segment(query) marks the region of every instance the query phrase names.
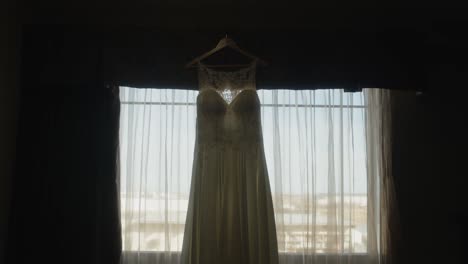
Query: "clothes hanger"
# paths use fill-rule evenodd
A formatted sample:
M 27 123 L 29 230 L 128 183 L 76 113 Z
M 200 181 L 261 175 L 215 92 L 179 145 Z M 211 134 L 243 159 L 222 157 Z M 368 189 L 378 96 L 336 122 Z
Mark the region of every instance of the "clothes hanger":
M 269 65 L 266 62 L 244 50 L 238 47 L 236 43 L 230 38 L 229 39 L 226 33 L 226 37 L 220 40 L 215 48 L 205 53 L 186 64 L 186 68 L 196 67 L 196 63 L 197 64 L 208 57 L 221 50 L 228 47 L 253 60 L 257 61 L 257 63 L 263 66 Z M 235 64 L 224 64 L 222 65 L 206 65 L 209 67 L 244 67 L 249 65 Z

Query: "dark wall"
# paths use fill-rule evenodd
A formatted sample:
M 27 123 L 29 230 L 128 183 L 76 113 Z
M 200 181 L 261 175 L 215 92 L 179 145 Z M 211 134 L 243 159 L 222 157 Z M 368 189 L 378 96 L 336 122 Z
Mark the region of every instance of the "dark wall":
M 15 146 L 17 121 L 19 85 L 18 86 L 19 58 L 18 50 L 19 25 L 16 16 L 16 7 L 13 1 L 2 1 L 0 5 L 0 263 L 3 263 L 5 242 L 7 231 L 7 224 L 10 201 L 10 188 L 11 178 L 14 169 L 13 165 L 15 153 Z
M 223 31 L 212 29 L 197 30 L 183 29 L 152 29 L 137 27 L 126 27 L 117 29 L 101 28 L 92 28 L 88 26 L 40 25 L 28 25 L 25 29 L 27 42 L 24 52 L 31 54 L 27 59 L 33 65 L 28 68 L 30 77 L 44 84 L 86 83 L 88 77 L 100 71 L 105 82 L 136 87 L 166 87 L 186 89 L 197 89 L 196 71 L 192 69 L 185 69 L 184 65 L 195 57 L 212 49 L 224 35 Z M 415 46 L 425 41 L 425 35 L 411 36 L 413 45 L 403 45 L 394 39 L 401 37 L 410 37 L 411 31 L 383 33 L 358 29 L 354 31 L 348 29 L 337 32 L 331 30 L 303 29 L 292 28 L 290 29 L 246 29 L 230 30 L 230 36 L 243 48 L 255 54 L 268 62 L 268 67 L 259 67 L 257 74 L 257 88 L 262 89 L 297 89 L 385 87 L 395 89 L 422 89 L 426 87 L 419 81 L 426 68 L 411 67 L 415 59 L 404 55 L 421 56 L 421 50 Z M 92 64 L 99 61 L 100 65 Z
M 295 87 L 307 82 L 328 87 L 381 87 L 405 89 L 436 89 L 447 82 L 457 83 L 468 70 L 465 63 L 468 59 L 467 40 L 463 33 L 468 25 L 464 10 L 460 8 L 448 8 L 440 4 L 432 7 L 427 1 L 422 5 L 408 3 L 387 5 L 373 3 L 369 1 L 355 1 L 340 5 L 338 1 L 277 1 L 225 1 L 203 0 L 194 2 L 185 0 L 159 1 L 135 0 L 131 4 L 107 0 L 96 2 L 87 0 L 65 3 L 61 1 L 48 0 L 39 2 L 26 1 L 23 22 L 38 33 L 38 45 L 45 45 L 51 41 L 57 43 L 44 48 L 56 49 L 59 63 L 69 63 L 65 65 L 44 62 L 48 69 L 46 78 L 72 80 L 79 78 L 79 71 L 89 71 L 92 67 L 70 62 L 75 58 L 80 59 L 83 45 L 103 48 L 104 64 L 110 81 L 117 79 L 126 85 L 155 86 L 157 80 L 163 85 L 179 86 L 185 88 L 196 81 L 183 70 L 183 65 L 198 55 L 212 48 L 226 33 L 237 41 L 240 46 L 256 54 L 270 63 L 261 80 L 269 80 L 265 86 L 275 84 L 280 87 L 295 82 Z M 448 78 L 439 79 L 440 74 Z M 54 74 L 57 68 L 61 74 Z M 49 31 L 52 35 L 42 34 Z

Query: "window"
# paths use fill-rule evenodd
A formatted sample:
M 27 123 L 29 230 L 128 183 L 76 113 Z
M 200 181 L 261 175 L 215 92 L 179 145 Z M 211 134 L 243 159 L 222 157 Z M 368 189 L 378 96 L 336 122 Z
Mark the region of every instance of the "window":
M 290 90 L 259 90 L 258 94 L 262 105 L 262 122 L 265 151 L 276 217 L 278 243 L 280 254 L 305 252 L 321 254 L 350 253 L 366 253 L 369 246 L 368 232 L 369 228 L 366 152 L 365 99 L 363 93 L 345 93 L 341 90 L 294 91 Z M 140 89 L 121 87 L 121 128 L 120 132 L 121 150 L 121 212 L 124 251 L 181 252 L 189 193 L 195 136 L 196 110 L 196 91 L 161 89 Z

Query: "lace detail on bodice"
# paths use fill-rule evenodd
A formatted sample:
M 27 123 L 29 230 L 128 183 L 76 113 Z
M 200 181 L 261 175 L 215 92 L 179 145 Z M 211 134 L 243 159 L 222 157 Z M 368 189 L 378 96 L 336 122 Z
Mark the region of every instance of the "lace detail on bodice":
M 256 72 L 256 63 L 254 60 L 251 65 L 245 68 L 235 71 L 221 71 L 210 69 L 201 63 L 199 63 L 198 72 L 199 87 L 200 91 L 204 89 L 212 89 L 216 90 L 229 105 L 233 100 L 242 90 L 249 89 L 256 90 L 256 82 L 255 78 Z
M 197 99 L 197 139 L 200 144 L 213 146 L 234 148 L 235 149 L 252 146 L 252 144 L 257 144 L 261 142 L 260 102 L 255 90 L 243 90 L 232 104 L 228 105 L 222 101 L 221 95 L 212 89 L 208 89 L 200 92 Z
M 200 92 L 197 99 L 197 139 L 200 146 L 204 146 L 210 149 L 214 147 L 221 150 L 226 148 L 233 149 L 256 150 L 255 145 L 262 142 L 260 112 L 260 102 L 255 87 L 255 62 L 248 67 L 237 71 L 228 72 L 212 70 L 201 64 L 199 66 L 199 86 Z

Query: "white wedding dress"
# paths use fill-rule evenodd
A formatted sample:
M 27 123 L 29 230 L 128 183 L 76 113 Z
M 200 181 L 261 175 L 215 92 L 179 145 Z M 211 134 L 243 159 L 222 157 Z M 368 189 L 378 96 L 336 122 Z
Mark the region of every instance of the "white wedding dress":
M 278 255 L 275 222 L 262 137 L 260 114 L 260 103 L 255 87 L 255 62 L 250 67 L 231 72 L 215 71 L 199 64 L 199 94 L 197 98 L 197 129 L 191 187 L 183 244 L 181 260 L 182 264 L 278 264 Z

